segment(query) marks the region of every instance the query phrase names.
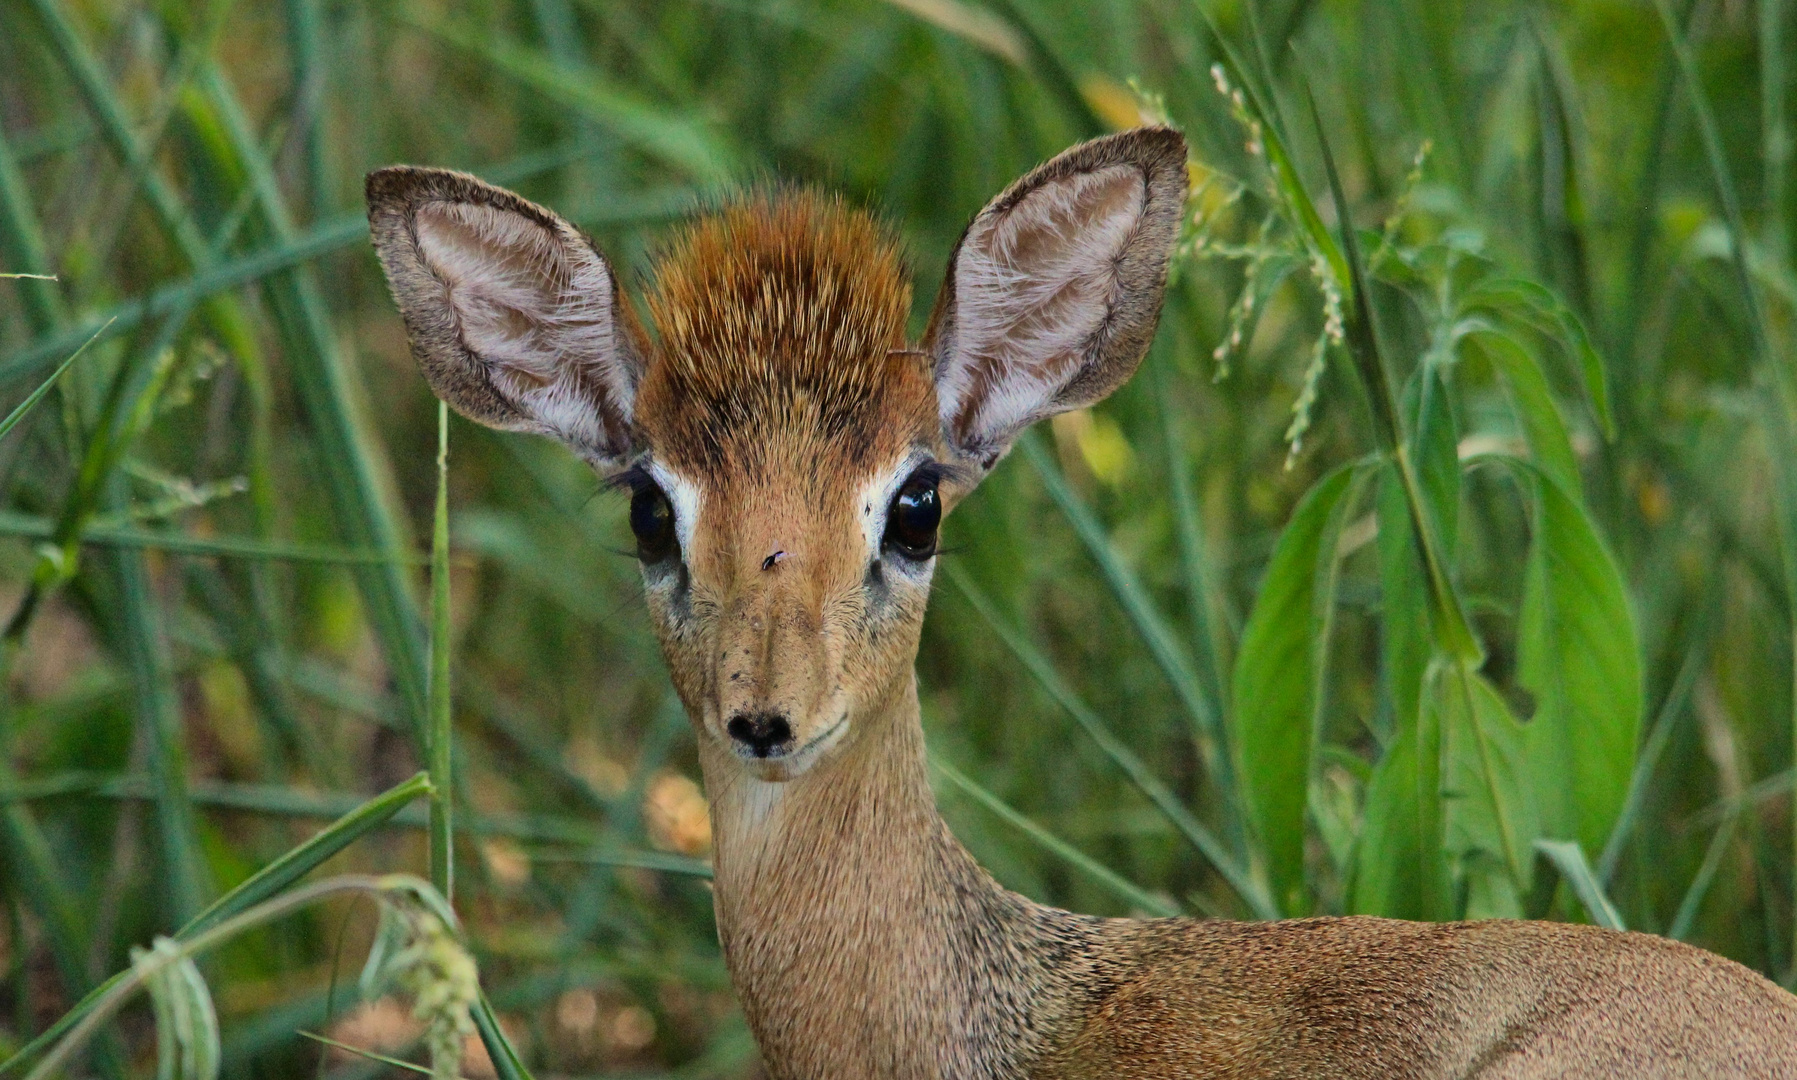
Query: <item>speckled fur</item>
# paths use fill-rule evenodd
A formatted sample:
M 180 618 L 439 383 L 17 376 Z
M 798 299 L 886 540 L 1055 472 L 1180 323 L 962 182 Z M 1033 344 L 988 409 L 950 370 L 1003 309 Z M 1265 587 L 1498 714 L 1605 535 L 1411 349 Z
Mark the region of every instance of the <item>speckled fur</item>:
M 547 211 L 461 175 L 400 168 L 370 177 L 373 232 L 421 364 L 437 392 L 479 422 L 559 436 L 604 472 L 632 465 L 668 488 L 681 517 L 681 558 L 644 569 L 645 592 L 672 676 L 696 727 L 714 826 L 717 926 L 733 980 L 771 1076 L 784 1080 L 1238 1078 L 1797 1077 L 1797 999 L 1733 962 L 1663 939 L 1576 926 L 1498 921 L 1435 925 L 1355 917 L 1263 923 L 1105 920 L 1044 907 L 999 887 L 949 834 L 930 793 L 913 668 L 931 570 L 886 557 L 877 544 L 884 499 L 919 460 L 946 462 L 945 500 L 960 498 L 1033 419 L 1100 399 L 1133 373 L 1153 333 L 1185 185 L 1183 140 L 1166 129 L 1143 129 L 1076 147 L 1013 185 L 969 224 L 920 348 L 902 339 L 909 289 L 893 244 L 872 220 L 825 197 L 791 192 L 757 196 L 693 226 L 668 248 L 651 294 L 657 341 L 637 332 L 602 260 L 581 234 Z M 742 709 L 776 709 L 792 718 L 803 761 L 747 761 L 732 750 L 723 719 Z M 604 303 L 566 299 L 574 281 L 599 281 Z M 418 214 L 419 205 L 459 201 L 488 209 Z M 569 412 L 569 388 L 590 396 L 590 416 Z M 488 281 L 470 251 L 496 261 Z

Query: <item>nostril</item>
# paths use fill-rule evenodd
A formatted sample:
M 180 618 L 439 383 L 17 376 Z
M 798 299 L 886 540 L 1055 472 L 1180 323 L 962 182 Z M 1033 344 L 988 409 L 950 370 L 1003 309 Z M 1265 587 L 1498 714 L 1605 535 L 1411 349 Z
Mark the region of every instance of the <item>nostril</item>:
M 756 714 L 739 713 L 730 719 L 726 726 L 729 735 L 758 758 L 766 758 L 783 754 L 790 744 L 792 737 L 790 725 L 786 717 L 780 713 L 765 712 Z

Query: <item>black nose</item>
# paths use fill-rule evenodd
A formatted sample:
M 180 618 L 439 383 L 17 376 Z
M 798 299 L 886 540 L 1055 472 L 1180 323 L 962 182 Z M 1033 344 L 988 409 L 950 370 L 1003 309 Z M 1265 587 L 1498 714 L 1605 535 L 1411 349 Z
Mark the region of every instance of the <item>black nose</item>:
M 784 714 L 765 712 L 756 714 L 737 714 L 728 721 L 727 730 L 731 737 L 747 749 L 757 758 L 777 757 L 785 753 L 790 747 L 792 732 L 788 721 Z

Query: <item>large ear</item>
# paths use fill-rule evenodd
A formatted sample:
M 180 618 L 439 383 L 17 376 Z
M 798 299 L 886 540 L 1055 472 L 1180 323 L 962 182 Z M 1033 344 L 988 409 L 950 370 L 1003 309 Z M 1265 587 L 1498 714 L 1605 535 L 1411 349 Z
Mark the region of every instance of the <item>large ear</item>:
M 583 234 L 551 212 L 468 175 L 444 170 L 391 166 L 368 175 L 366 189 L 372 239 L 409 333 L 413 352 L 434 392 L 465 417 L 495 428 L 544 434 L 561 439 L 596 467 L 616 467 L 629 453 L 632 406 L 643 368 L 641 336 L 607 263 Z
M 1186 143 L 1178 131 L 1156 127 L 1119 133 L 1075 146 L 1018 181 L 975 216 L 955 249 L 925 340 L 933 362 L 944 436 L 955 453 L 985 469 L 991 469 L 1024 427 L 1043 417 L 1099 401 L 1134 373 L 1151 340 L 1162 303 L 1169 255 L 1178 231 L 1187 187 Z

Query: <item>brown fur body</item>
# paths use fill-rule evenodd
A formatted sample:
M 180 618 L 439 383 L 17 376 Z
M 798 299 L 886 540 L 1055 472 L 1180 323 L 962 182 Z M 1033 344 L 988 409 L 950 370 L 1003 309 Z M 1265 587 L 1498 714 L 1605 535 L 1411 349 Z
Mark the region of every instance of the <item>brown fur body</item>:
M 1358 917 L 1252 923 L 1215 920 L 1107 920 L 1061 912 L 1007 892 L 982 871 L 946 830 L 927 784 L 915 698 L 904 692 L 854 749 L 783 785 L 776 801 L 755 808 L 749 780 L 730 761 L 705 761 L 716 835 L 718 923 L 732 975 L 771 1072 L 776 1077 L 972 1077 L 1098 1080 L 1181 1078 L 1628 1078 L 1797 1077 L 1797 999 L 1742 965 L 1654 936 L 1562 924 L 1504 921 L 1436 924 Z
M 1185 187 L 1184 141 L 1166 129 L 1146 129 L 1081 145 L 1021 180 L 977 216 L 962 239 L 922 347 L 903 341 L 909 288 L 893 245 L 871 220 L 822 197 L 788 194 L 751 200 L 692 227 L 663 260 L 651 303 L 658 339 L 637 330 L 606 263 L 583 236 L 551 213 L 458 174 L 396 168 L 369 178 L 373 234 L 428 379 L 462 413 L 494 426 L 556 435 L 600 468 L 667 496 L 679 528 L 677 557 L 645 556 L 644 587 L 672 676 L 696 728 L 714 825 L 717 927 L 734 983 L 770 1073 L 783 1080 L 1250 1078 L 1797 1077 L 1797 999 L 1737 964 L 1664 939 L 1573 926 L 1502 921 L 1433 925 L 1356 917 L 1273 922 L 1099 920 L 1038 905 L 997 885 L 947 831 L 929 789 L 913 667 L 933 561 L 893 551 L 881 535 L 896 485 L 929 469 L 952 507 L 1034 419 L 1098 400 L 1134 372 L 1153 332 Z M 729 721 L 776 714 L 791 726 L 790 753 L 748 754 Z

